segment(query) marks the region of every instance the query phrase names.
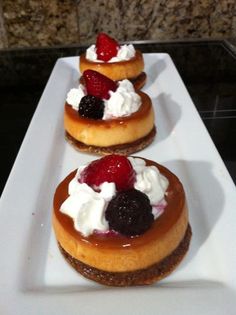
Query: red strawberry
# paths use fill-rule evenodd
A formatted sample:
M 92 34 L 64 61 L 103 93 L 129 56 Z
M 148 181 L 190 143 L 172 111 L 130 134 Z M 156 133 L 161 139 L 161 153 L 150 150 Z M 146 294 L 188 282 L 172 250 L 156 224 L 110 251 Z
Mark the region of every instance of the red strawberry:
M 104 33 L 100 33 L 97 37 L 96 44 L 96 52 L 99 60 L 105 61 L 106 62 L 110 60 L 111 58 L 116 56 L 120 46 L 116 40 Z
M 110 98 L 109 91 L 115 91 L 117 88 L 117 84 L 112 80 L 96 71 L 92 70 L 85 70 L 83 74 L 87 91 L 87 94 L 103 99 L 108 99 Z
M 94 188 L 98 187 L 98 186 L 104 182 L 114 182 L 118 191 L 123 190 L 132 189 L 135 181 L 135 172 L 129 160 L 124 156 L 113 154 L 114 155 L 109 155 L 102 158 L 94 161 L 87 166 L 81 173 L 80 182 L 85 183 Z

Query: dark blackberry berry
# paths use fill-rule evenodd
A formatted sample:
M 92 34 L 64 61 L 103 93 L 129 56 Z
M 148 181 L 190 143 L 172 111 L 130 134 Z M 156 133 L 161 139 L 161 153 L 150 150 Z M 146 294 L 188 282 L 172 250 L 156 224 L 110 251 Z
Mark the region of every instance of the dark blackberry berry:
M 80 115 L 87 118 L 96 119 L 100 119 L 103 117 L 104 111 L 104 101 L 101 99 L 91 95 L 85 95 L 81 100 L 79 105 L 79 109 L 78 111 Z
M 105 217 L 109 224 L 109 228 L 114 230 L 124 235 L 129 236 L 133 236 L 142 234 L 149 229 L 154 220 L 154 217 L 152 213 L 152 207 L 150 203 L 149 199 L 145 194 L 138 190 L 134 189 L 118 192 L 114 198 L 110 201 L 106 210 Z

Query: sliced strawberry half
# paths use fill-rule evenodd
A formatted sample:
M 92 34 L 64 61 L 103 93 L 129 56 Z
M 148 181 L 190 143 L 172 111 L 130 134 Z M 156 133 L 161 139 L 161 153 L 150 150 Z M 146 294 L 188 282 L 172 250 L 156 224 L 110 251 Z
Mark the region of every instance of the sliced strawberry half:
M 85 81 L 85 85 L 87 90 L 87 94 L 103 99 L 108 99 L 110 98 L 109 91 L 116 91 L 117 87 L 117 83 L 112 80 L 96 71 L 92 70 L 88 70 L 84 71 L 83 76 Z
M 105 62 L 109 61 L 112 57 L 116 57 L 117 55 L 117 53 L 120 47 L 117 41 L 111 37 L 104 33 L 99 33 L 101 34 L 98 34 L 96 42 L 96 52 L 99 60 L 105 61 Z
M 104 157 L 100 159 L 94 161 L 87 166 L 82 172 L 80 178 L 80 182 L 87 184 L 95 189 L 100 185 L 105 182 L 114 182 L 118 191 L 130 189 L 134 187 L 135 177 L 136 177 L 135 172 L 130 162 L 127 157 L 119 155 L 113 154 Z

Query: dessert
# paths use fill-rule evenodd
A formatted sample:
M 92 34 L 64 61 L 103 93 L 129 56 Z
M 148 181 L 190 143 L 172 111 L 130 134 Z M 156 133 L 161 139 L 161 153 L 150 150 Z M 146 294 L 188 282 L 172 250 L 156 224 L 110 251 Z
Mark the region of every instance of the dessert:
M 93 153 L 102 154 L 106 154 L 117 153 L 127 155 L 140 150 L 149 145 L 154 139 L 156 132 L 154 121 L 154 113 L 151 100 L 148 95 L 140 91 L 135 91 L 131 82 L 127 79 L 116 82 L 93 70 L 86 70 L 84 73 L 84 85 L 79 84 L 78 88 L 74 88 L 69 91 L 66 101 L 64 115 L 64 125 L 67 139 L 76 149 Z
M 82 74 L 86 70 L 91 69 L 99 72 L 103 74 L 111 79 L 115 81 L 119 81 L 125 79 L 129 79 L 134 85 L 135 89 L 141 89 L 144 85 L 146 81 L 146 74 L 144 71 L 144 62 L 143 57 L 141 51 L 135 49 L 132 44 L 126 45 L 121 45 L 114 39 L 104 33 L 101 33 L 97 35 L 96 45 L 92 45 L 87 49 L 85 53 L 80 56 L 79 67 Z
M 159 281 L 171 273 L 178 265 L 188 250 L 191 237 L 191 230 L 188 219 L 188 210 L 183 186 L 175 175 L 166 168 L 150 160 L 134 157 L 127 157 L 113 154 L 103 157 L 79 168 L 68 175 L 58 186 L 54 195 L 53 208 L 53 225 L 57 241 L 62 254 L 73 268 L 87 278 L 106 285 L 117 286 L 143 285 Z

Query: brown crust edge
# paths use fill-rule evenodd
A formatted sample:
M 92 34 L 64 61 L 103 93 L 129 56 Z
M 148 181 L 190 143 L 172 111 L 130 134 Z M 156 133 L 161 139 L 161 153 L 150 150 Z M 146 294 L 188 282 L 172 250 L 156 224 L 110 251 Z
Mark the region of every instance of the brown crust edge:
M 144 86 L 146 84 L 147 76 L 145 72 L 141 72 L 140 75 L 139 75 L 135 78 L 128 79 L 132 82 L 132 83 L 136 91 L 137 90 L 141 90 Z
M 181 241 L 179 245 L 169 256 L 165 258 L 160 262 L 153 265 L 145 269 L 129 272 L 109 272 L 97 269 L 86 264 L 76 259 L 69 254 L 63 249 L 59 243 L 59 248 L 62 254 L 67 261 L 74 269 L 85 277 L 89 279 L 104 285 L 113 286 L 125 286 L 144 285 L 151 284 L 155 282 L 159 281 L 169 275 L 178 265 L 182 260 L 188 250 L 192 234 L 191 228 L 189 223 L 182 241 Z
M 128 155 L 140 151 L 149 145 L 153 141 L 156 134 L 156 130 L 155 125 L 152 130 L 146 136 L 131 143 L 124 144 L 111 146 L 107 147 L 101 147 L 89 145 L 87 145 L 75 139 L 67 132 L 65 132 L 65 137 L 68 142 L 77 150 L 81 152 L 86 152 L 101 155 L 115 154 Z

